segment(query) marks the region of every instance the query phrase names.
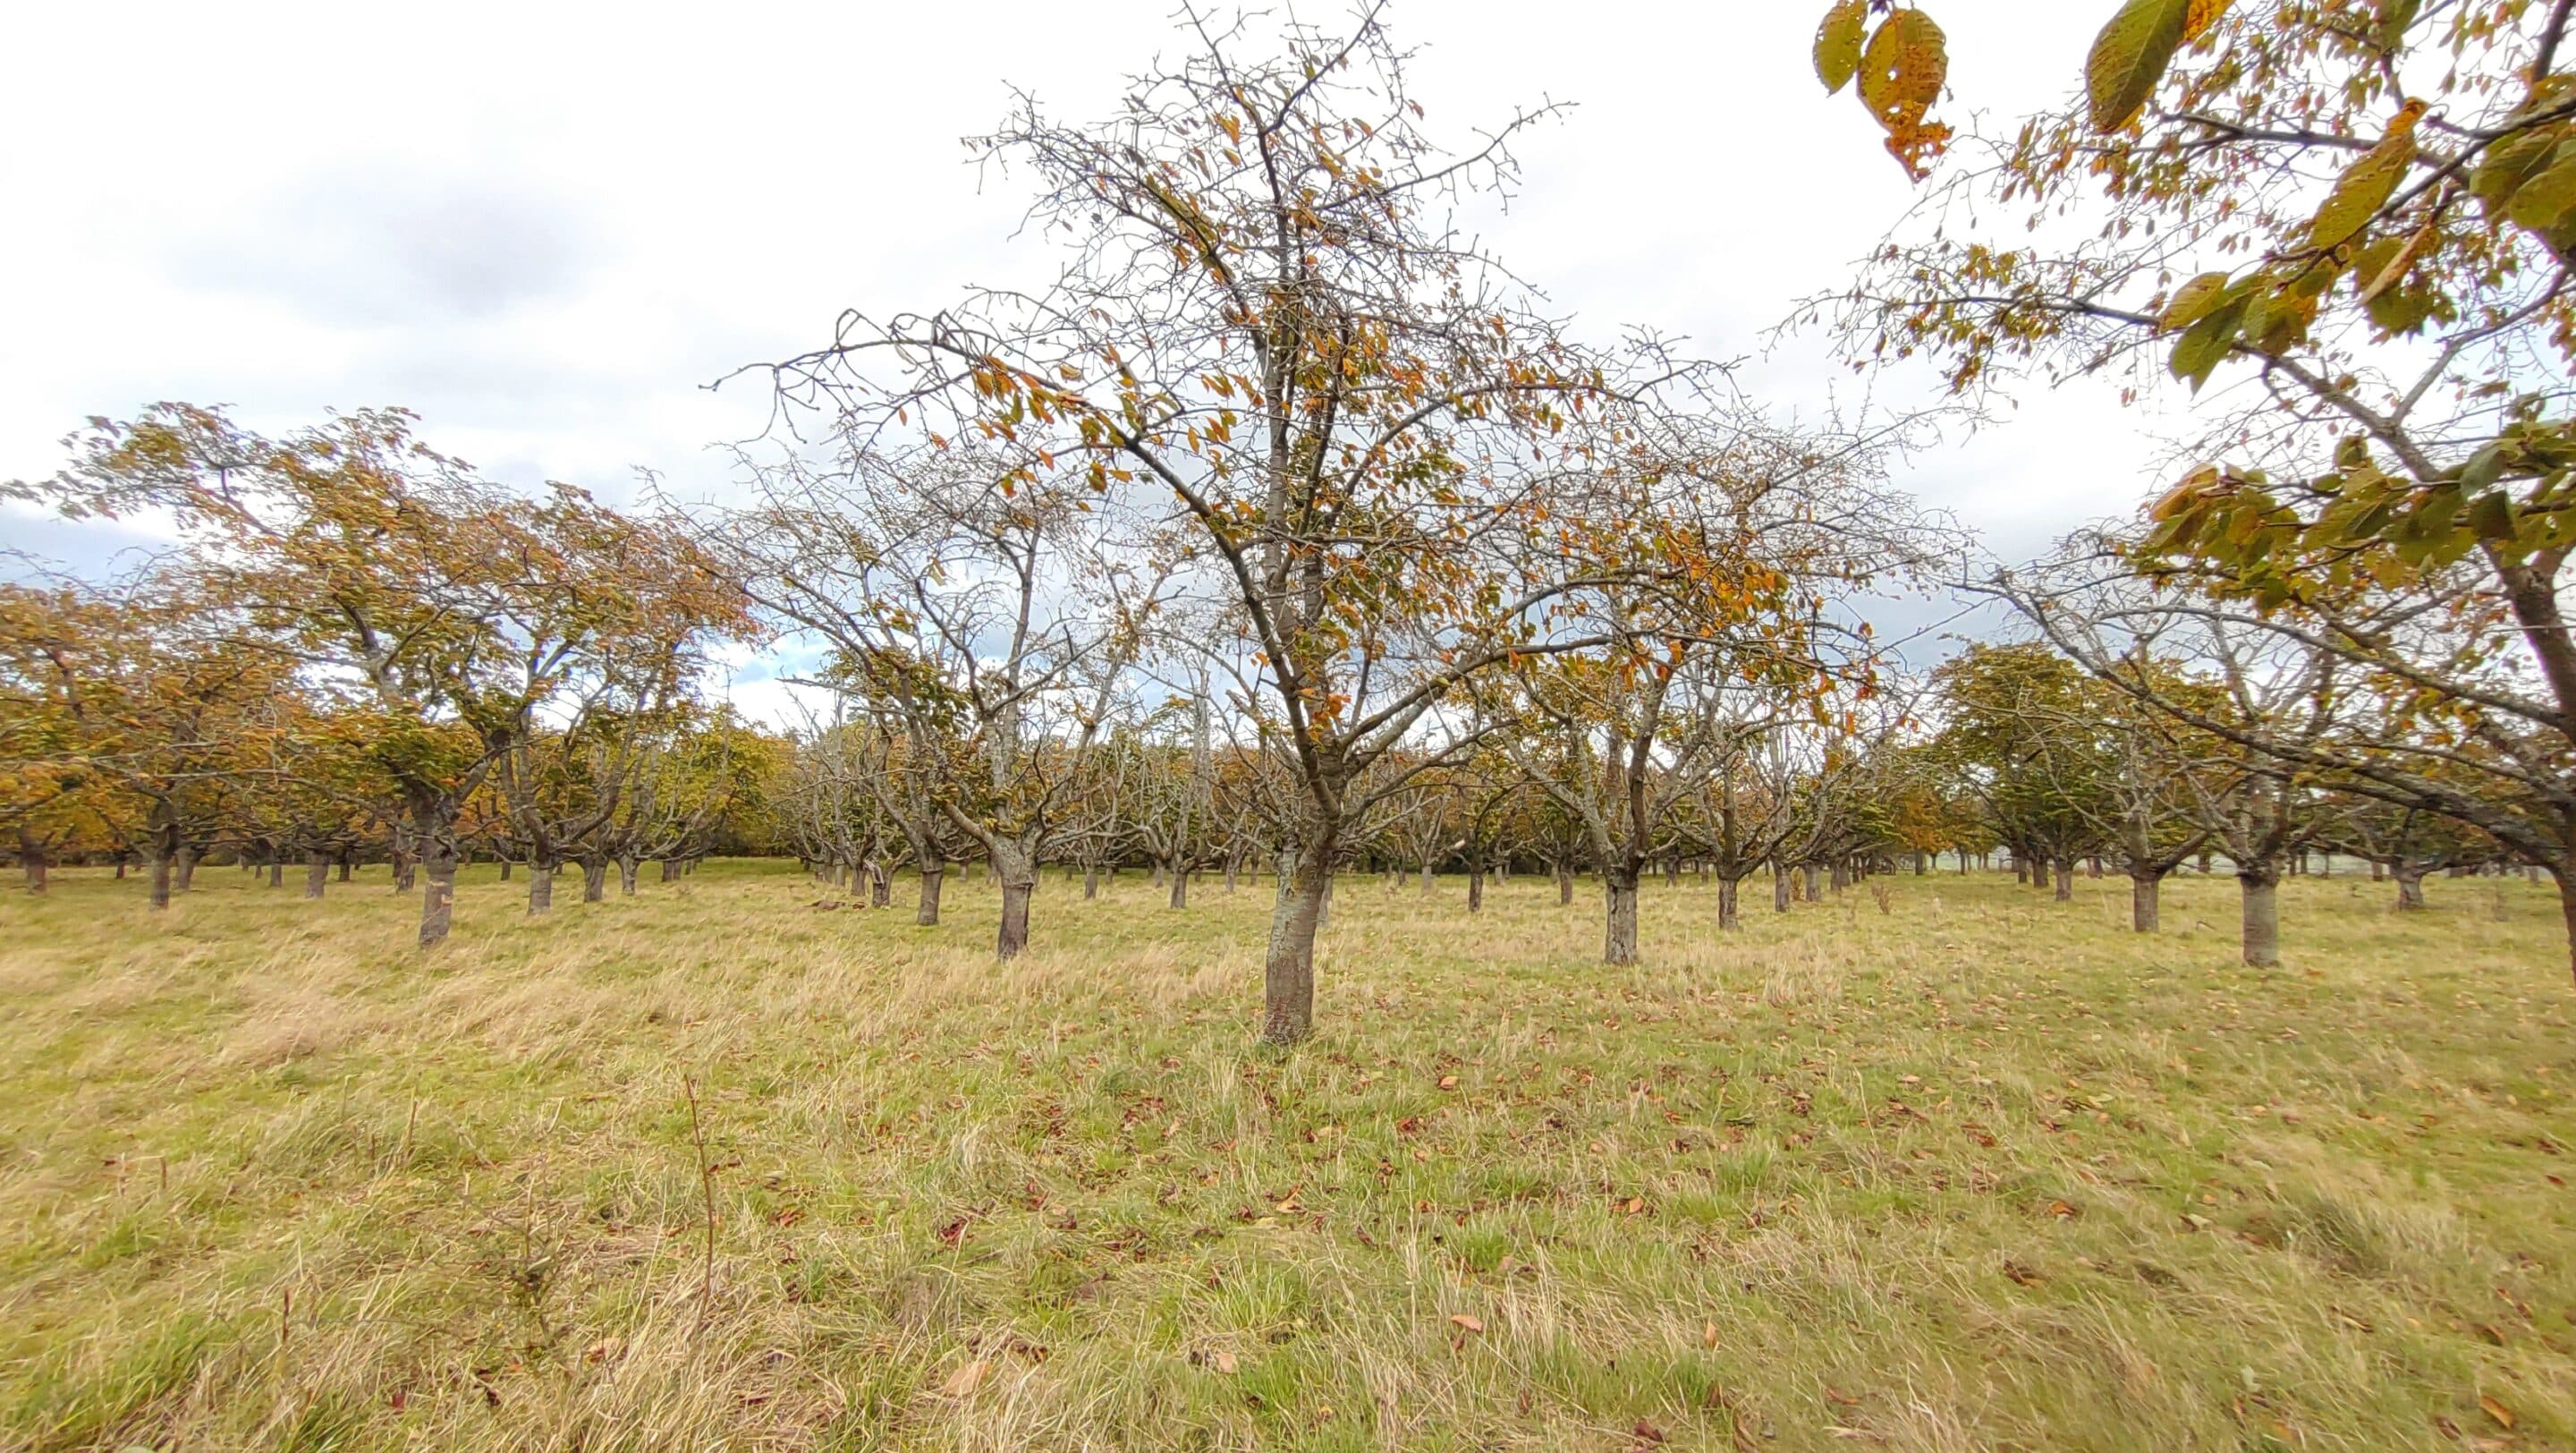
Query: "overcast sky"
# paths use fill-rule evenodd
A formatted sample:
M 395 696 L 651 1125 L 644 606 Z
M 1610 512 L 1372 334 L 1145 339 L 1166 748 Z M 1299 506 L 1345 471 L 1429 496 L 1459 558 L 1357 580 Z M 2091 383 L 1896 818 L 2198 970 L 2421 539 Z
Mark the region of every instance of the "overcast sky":
M 957 138 L 995 123 L 1016 84 L 1073 120 L 1108 114 L 1123 76 L 1178 42 L 1167 0 L 577 8 L 523 1 L 505 6 L 46 5 L 13 14 L 0 91 L 0 478 L 49 474 L 81 421 L 167 399 L 229 404 L 253 428 L 287 429 L 336 408 L 400 403 L 422 414 L 426 439 L 512 484 L 569 479 L 621 500 L 637 467 L 662 470 L 693 494 L 720 493 L 725 471 L 712 445 L 758 431 L 767 402 L 756 386 L 703 387 L 729 369 L 820 343 L 840 307 L 937 306 L 970 285 L 1036 277 L 1052 264 L 1044 247 L 1011 234 L 1026 195 L 1016 179 L 972 169 Z M 1851 96 L 1824 97 L 1806 59 L 1822 0 L 1524 6 L 1497 0 L 1395 0 L 1395 33 L 1424 48 L 1412 77 L 1434 133 L 1458 138 L 1543 98 L 1576 105 L 1520 147 L 1526 186 L 1488 233 L 1494 250 L 1596 338 L 1636 324 L 1690 337 L 1704 356 L 1744 359 L 1747 388 L 1788 411 L 1858 388 L 1808 343 L 1765 354 L 1765 334 L 1801 296 L 1835 288 L 1905 207 L 1911 189 Z M 2010 422 L 1905 463 L 1898 481 L 2019 559 L 2074 523 L 2125 510 L 2150 490 L 2154 419 L 2120 408 L 2107 388 L 2028 393 Z M 2015 115 L 2074 90 L 2103 5 L 1941 0 L 1954 54 L 1952 111 Z M 59 557 L 94 556 L 100 542 L 11 514 L 0 532 Z

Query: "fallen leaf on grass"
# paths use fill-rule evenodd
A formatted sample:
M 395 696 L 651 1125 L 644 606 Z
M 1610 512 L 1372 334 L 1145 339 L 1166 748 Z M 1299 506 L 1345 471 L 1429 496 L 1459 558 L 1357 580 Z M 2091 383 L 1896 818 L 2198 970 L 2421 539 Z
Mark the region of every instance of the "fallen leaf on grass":
M 2516 1420 L 2515 1415 L 2504 1405 L 2492 1396 L 2480 1395 L 2479 1405 L 2498 1425 L 2507 1430 L 2511 1430 L 2515 1426 Z
M 1472 1333 L 1481 1333 L 1485 1331 L 1485 1324 L 1478 1318 L 1469 1314 L 1461 1313 L 1449 1317 L 1450 1322 Z
M 963 1398 L 972 1394 L 985 1381 L 991 1370 L 990 1361 L 976 1360 L 962 1365 L 943 1383 L 943 1394 L 953 1398 Z
M 1215 1354 L 1214 1363 L 1216 1369 L 1220 1374 L 1233 1375 L 1237 1370 L 1237 1360 L 1231 1352 L 1221 1350 Z
M 2059 1219 L 2070 1219 L 2078 1214 L 2077 1209 L 2064 1200 L 2056 1200 L 2051 1203 L 2047 1209 L 2048 1214 Z
M 1719 1343 L 1719 1330 L 1715 1322 L 1709 1322 L 1704 1326 L 1703 1337 L 1703 1343 L 1706 1348 L 1714 1349 Z

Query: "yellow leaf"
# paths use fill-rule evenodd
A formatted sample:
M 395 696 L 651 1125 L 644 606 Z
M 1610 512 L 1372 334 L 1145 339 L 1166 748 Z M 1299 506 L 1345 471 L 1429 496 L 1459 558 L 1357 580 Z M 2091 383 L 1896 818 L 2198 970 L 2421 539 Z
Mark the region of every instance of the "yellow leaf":
M 2197 40 L 2211 28 L 2230 8 L 2232 0 L 2191 0 L 2183 35 L 2184 44 Z
M 2098 35 L 2087 60 L 2086 80 L 2091 122 L 2096 131 L 2109 133 L 2127 126 L 2155 92 L 2175 52 L 2180 48 L 2193 13 L 2207 0 L 2129 0 Z
M 1471 1333 L 1481 1333 L 1485 1331 L 1485 1324 L 1478 1318 L 1470 1314 L 1454 1314 L 1449 1320 L 1454 1324 Z
M 944 1382 L 943 1393 L 952 1398 L 966 1398 L 978 1389 L 990 1374 L 991 1364 L 985 1360 L 975 1360 L 962 1365 Z
M 2230 276 L 2224 272 L 2210 272 L 2195 277 L 2178 288 L 2157 321 L 2163 331 L 2174 331 L 2190 327 L 2216 308 L 2226 292 Z
M 1919 128 L 1946 83 L 1948 63 L 1944 33 L 1928 14 L 1909 7 L 1892 12 L 1870 40 L 1862 61 L 1859 93 L 1864 106 L 1890 131 Z
M 2310 244 L 2321 251 L 2331 251 L 2361 234 L 2388 202 L 2413 165 L 2418 153 L 2412 133 L 2424 110 L 2421 102 L 2409 102 L 2382 140 L 2344 172 L 2310 224 Z
M 2478 1401 L 2481 1408 L 2504 1429 L 2510 1430 L 2515 1426 L 2516 1420 L 2515 1415 L 2504 1405 L 2492 1396 L 2481 1395 Z
M 1816 72 L 1830 94 L 1837 93 L 1850 83 L 1859 67 L 1867 34 L 1867 8 L 1865 0 L 1843 0 L 1828 11 L 1816 38 L 1813 54 Z

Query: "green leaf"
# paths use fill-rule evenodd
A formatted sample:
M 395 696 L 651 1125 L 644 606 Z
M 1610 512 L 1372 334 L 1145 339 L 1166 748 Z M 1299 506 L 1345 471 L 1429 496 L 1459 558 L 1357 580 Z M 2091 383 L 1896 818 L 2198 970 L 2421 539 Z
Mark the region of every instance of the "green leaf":
M 2519 190 L 2549 167 L 2564 136 L 2562 127 L 2553 125 L 2522 130 L 2490 144 L 2471 176 L 2470 188 L 2492 217 L 2502 213 Z
M 2576 209 L 2576 143 L 2555 148 L 2550 165 L 2525 181 L 2513 194 L 2505 210 L 2509 221 L 2543 235 L 2560 229 Z
M 2373 37 L 2382 50 L 2393 54 L 2402 47 L 2404 34 L 2410 28 L 2420 9 L 2420 0 L 2379 0 Z
M 2367 312 L 2373 323 L 2389 334 L 2402 336 L 2416 334 L 2431 318 L 2451 316 L 2447 299 L 2431 290 L 2391 288 L 2372 297 L 2367 304 Z
M 2468 509 L 2468 523 L 2480 539 L 2488 541 L 2501 541 L 2513 539 L 2517 532 L 2513 505 L 2504 491 L 2492 491 L 2480 495 L 2471 502 Z
M 2246 319 L 2248 300 L 2238 296 L 2193 324 L 2176 344 L 2171 357 L 2170 368 L 2174 377 L 2190 382 L 2195 392 L 2203 385 L 2229 353 Z
M 2463 490 L 2484 490 L 2502 478 L 2508 460 L 2507 446 L 2500 440 L 2489 444 L 2478 451 L 2460 470 L 2458 487 Z
M 2096 131 L 2109 133 L 2127 126 L 2154 93 L 2172 59 L 2184 41 L 2193 10 L 2192 0 L 2129 0 L 2098 35 L 2087 62 L 2086 77 L 2091 123 Z
M 1867 34 L 1867 8 L 1865 0 L 1844 0 L 1828 11 L 1816 38 L 1814 49 L 1814 61 L 1817 74 L 1830 94 L 1838 93 L 1852 80 L 1860 65 Z

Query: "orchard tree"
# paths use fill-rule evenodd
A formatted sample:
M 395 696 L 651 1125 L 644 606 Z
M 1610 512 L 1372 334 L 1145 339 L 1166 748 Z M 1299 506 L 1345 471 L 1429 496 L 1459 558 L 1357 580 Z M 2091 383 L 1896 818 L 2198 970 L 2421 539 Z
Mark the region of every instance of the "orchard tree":
M 1522 654 L 1582 648 L 1603 636 L 1561 610 L 1580 581 L 1631 576 L 1696 582 L 1714 612 L 1760 610 L 1724 570 L 1648 520 L 1591 518 L 1558 485 L 1593 468 L 1609 412 L 1649 413 L 1704 376 L 1648 345 L 1607 353 L 1570 340 L 1512 277 L 1446 224 L 1456 202 L 1509 189 L 1510 138 L 1548 113 L 1516 115 L 1464 154 L 1433 143 L 1404 84 L 1405 55 L 1370 9 L 1339 33 L 1252 17 L 1225 22 L 1188 10 L 1189 54 L 1133 80 L 1120 113 L 1100 126 L 1065 125 L 1028 100 L 976 149 L 1036 185 L 1032 232 L 1064 248 L 1057 280 L 1039 294 L 983 293 L 936 313 L 845 314 L 829 346 L 769 369 L 789 414 L 820 408 L 849 436 L 1000 442 L 1030 455 L 1021 483 L 1070 466 L 1105 516 L 1129 513 L 1187 540 L 1194 589 L 1238 615 L 1298 790 L 1289 890 L 1280 896 L 1266 955 L 1264 1037 L 1290 1043 L 1312 1032 L 1315 938 L 1333 865 L 1390 775 L 1375 771 L 1459 685 Z
M 622 632 L 671 638 L 732 610 L 676 537 L 622 520 L 562 485 L 540 501 L 511 496 L 413 437 L 414 416 L 399 410 L 362 410 L 271 440 L 240 427 L 217 410 L 162 403 L 123 423 L 100 419 L 71 441 L 72 463 L 53 479 L 11 488 L 76 516 L 162 508 L 176 521 L 199 588 L 240 615 L 242 645 L 273 652 L 321 691 L 360 698 L 377 717 L 369 751 L 398 798 L 397 860 L 415 855 L 428 874 L 418 941 L 426 948 L 447 937 L 468 806 L 582 656 Z

